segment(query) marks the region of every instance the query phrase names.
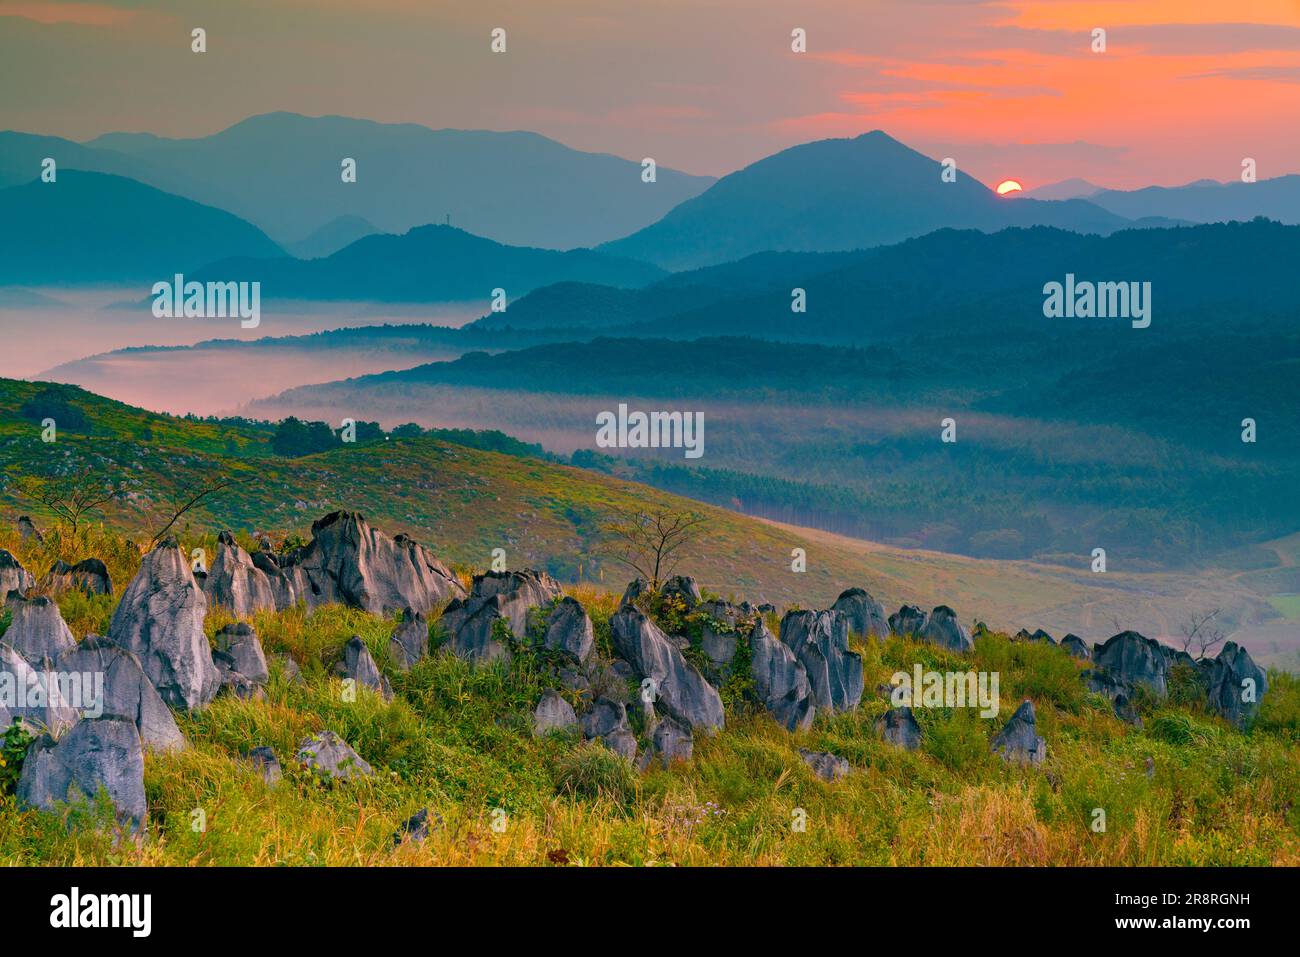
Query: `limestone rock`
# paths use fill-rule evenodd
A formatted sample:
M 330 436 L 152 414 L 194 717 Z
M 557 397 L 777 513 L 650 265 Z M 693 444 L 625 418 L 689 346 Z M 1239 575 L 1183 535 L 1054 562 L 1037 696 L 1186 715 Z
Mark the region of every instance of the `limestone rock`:
M 134 722 L 118 716 L 105 715 L 80 721 L 57 740 L 46 734 L 32 743 L 25 759 L 17 789 L 19 804 L 47 811 L 53 810 L 57 802 L 82 800 L 93 801 L 102 788 L 112 802 L 119 822 L 130 825 L 135 832 L 142 829 L 147 819 L 147 805 L 144 787 L 144 756 L 140 738 Z
M 848 649 L 848 627 L 846 618 L 838 611 L 789 611 L 781 621 L 780 639 L 792 652 L 805 669 L 814 694 L 814 700 L 818 709 L 837 712 L 853 710 L 859 704 L 864 689 L 863 668 L 860 655 Z
M 812 724 L 816 711 L 812 688 L 805 669 L 788 647 L 771 634 L 761 617 L 755 623 L 748 639 L 751 653 L 751 674 L 756 694 L 776 721 L 792 732 L 807 729 Z
M 653 621 L 635 607 L 618 611 L 611 620 L 611 630 L 614 647 L 620 656 L 631 665 L 639 681 L 649 679 L 653 682 L 656 703 L 661 704 L 666 713 L 691 728 L 720 729 L 724 723 L 724 710 L 720 696 L 699 671 L 683 657 Z
M 149 751 L 168 752 L 185 749 L 186 742 L 171 712 L 145 674 L 138 658 L 131 652 L 100 636 L 88 636 L 82 642 L 61 654 L 54 667 L 63 674 L 102 675 L 102 700 L 96 706 L 103 713 L 125 717 L 134 723 L 144 749 Z
M 192 710 L 203 707 L 214 698 L 220 686 L 220 676 L 212 661 L 211 650 L 203 629 L 207 605 L 206 600 L 174 538 L 169 538 L 156 546 L 144 559 L 136 576 L 127 587 L 110 623 L 108 638 L 137 656 L 144 671 L 165 702 L 174 707 Z
M 1046 740 L 1037 735 L 1035 710 L 1031 701 L 1025 700 L 992 742 L 991 749 L 1002 757 L 1007 763 L 1018 763 L 1034 765 L 1041 765 L 1046 757 Z
M 345 781 L 372 774 L 374 769 L 363 759 L 334 731 L 325 730 L 303 741 L 296 755 L 297 761 L 325 779 Z
M 867 637 L 886 638 L 890 633 L 890 626 L 882 605 L 863 589 L 855 587 L 843 591 L 832 606 L 832 610 L 838 611 L 845 615 L 851 633 Z

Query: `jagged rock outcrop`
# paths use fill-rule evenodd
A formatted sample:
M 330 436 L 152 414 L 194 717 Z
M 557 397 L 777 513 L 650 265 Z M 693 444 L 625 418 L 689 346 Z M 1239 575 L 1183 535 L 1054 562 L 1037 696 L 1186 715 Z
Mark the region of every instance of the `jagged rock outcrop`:
M 341 677 L 355 681 L 356 685 L 368 688 L 379 694 L 386 700 L 392 700 L 393 692 L 389 681 L 380 671 L 367 645 L 361 637 L 355 635 L 344 645 L 343 658 L 337 670 Z
M 425 613 L 448 598 L 464 596 L 463 588 L 450 570 L 420 545 L 405 535 L 391 536 L 370 526 L 361 513 L 338 511 L 317 520 L 312 527 L 312 541 L 302 549 L 281 557 L 277 564 L 309 607 L 336 602 L 384 616 L 410 607 Z
M 236 622 L 222 628 L 215 636 L 215 645 L 217 650 L 230 656 L 233 663 L 234 670 L 258 685 L 266 685 L 269 681 L 269 669 L 263 649 L 255 630 L 248 623 Z
M 801 748 L 799 752 L 801 757 L 812 769 L 817 776 L 826 781 L 833 781 L 847 776 L 850 770 L 849 762 L 845 759 L 827 752 L 816 752 Z
M 17 650 L 0 640 L 0 682 L 7 692 L 0 700 L 3 712 L 0 716 L 0 729 L 8 727 L 14 719 L 21 718 L 25 724 L 48 730 L 56 734 L 76 723 L 80 715 L 78 706 L 94 706 L 86 698 L 86 689 L 65 688 L 46 671 L 34 668 Z
M 29 516 L 24 516 L 18 517 L 17 526 L 21 540 L 26 541 L 32 540 L 39 544 L 44 542 L 44 538 L 42 534 L 33 523 Z
M 403 612 L 401 621 L 397 626 L 390 640 L 389 646 L 390 656 L 396 667 L 403 671 L 407 671 L 427 655 L 429 648 L 428 619 L 424 614 L 408 607 Z
M 203 587 L 210 605 L 224 607 L 237 617 L 246 618 L 259 611 L 276 609 L 276 595 L 267 574 L 255 565 L 250 555 L 237 542 L 228 530 L 219 534 L 216 556 L 209 569 Z
M 79 590 L 89 595 L 113 595 L 113 585 L 107 568 L 102 560 L 95 558 L 87 558 L 71 566 L 62 560 L 56 560 L 41 581 L 42 588 L 55 595 L 74 590 Z
M 710 677 L 718 679 L 714 683 L 721 684 L 730 673 L 730 667 L 742 638 L 737 628 L 747 619 L 753 619 L 757 613 L 747 602 L 737 607 L 726 600 L 712 600 L 703 602 L 696 607 L 695 613 L 701 617 L 700 647 L 711 664 Z
M 832 610 L 838 611 L 845 615 L 851 633 L 867 637 L 886 638 L 890 633 L 890 625 L 882 605 L 863 589 L 855 587 L 843 591 L 832 605 Z
M 923 626 L 917 634 L 920 639 L 926 642 L 960 652 L 970 651 L 974 645 L 969 631 L 960 622 L 955 613 L 950 607 L 942 605 L 934 608 Z
M 146 555 L 136 576 L 127 587 L 111 620 L 108 638 L 137 656 L 146 674 L 165 702 L 174 707 L 191 710 L 203 707 L 213 699 L 220 688 L 221 677 L 212 660 L 212 653 L 203 629 L 207 605 L 206 599 L 175 539 L 167 538 Z
M 262 540 L 260 549 L 250 555 L 254 567 L 265 575 L 277 610 L 286 610 L 296 606 L 300 598 L 305 602 L 302 591 L 306 584 L 306 576 L 284 558 L 272 551 L 269 542 Z
M 592 709 L 582 717 L 583 738 L 590 740 L 599 740 L 610 750 L 630 761 L 636 759 L 637 743 L 628 723 L 626 709 L 622 703 L 605 698 L 600 698 L 594 703 Z
M 107 638 L 91 635 L 59 656 L 55 665 L 57 671 L 66 675 L 76 675 L 87 676 L 102 675 L 101 699 L 95 703 L 95 710 L 101 713 L 122 716 L 134 722 L 144 749 L 149 751 L 168 752 L 185 749 L 186 742 L 176 723 L 172 713 L 145 674 L 138 657 Z
M 1092 657 L 1092 651 L 1086 642 L 1076 635 L 1070 633 L 1065 636 L 1060 643 L 1060 647 L 1064 648 L 1073 658 L 1086 661 L 1090 661 Z
M 564 596 L 556 603 L 547 617 L 542 642 L 544 647 L 560 654 L 578 665 L 586 665 L 594 650 L 594 632 L 590 617 L 580 603 L 572 597 Z
M 807 673 L 817 708 L 827 711 L 843 712 L 857 708 L 864 689 L 863 668 L 860 655 L 848 649 L 848 625 L 843 615 L 836 611 L 792 611 L 781 620 L 780 639 L 794 654 Z
M 37 597 L 30 599 L 20 599 L 9 603 L 8 607 L 12 616 L 10 624 L 4 635 L 4 641 L 15 649 L 30 663 L 38 667 L 53 661 L 76 644 L 75 638 L 63 619 L 56 603 L 48 597 Z
M 921 746 L 922 732 L 910 706 L 901 706 L 889 710 L 876 720 L 874 727 L 875 733 L 884 741 L 909 751 L 917 750 Z
M 490 572 L 475 576 L 470 596 L 454 599 L 443 612 L 441 623 L 448 636 L 451 650 L 459 657 L 478 662 L 510 659 L 511 655 L 500 629 L 506 626 L 517 640 L 527 640 L 528 611 L 547 605 L 561 595 L 559 585 L 547 573 L 526 570 L 515 572 Z
M 1167 696 L 1170 659 L 1159 642 L 1145 637 L 1134 631 L 1126 631 L 1113 636 L 1094 650 L 1093 666 L 1130 685 L 1144 685 L 1161 697 Z
M 573 707 L 557 690 L 547 690 L 543 694 L 533 713 L 533 734 L 540 737 L 553 732 L 567 732 L 578 729 L 578 719 Z
M 910 636 L 918 636 L 928 622 L 928 615 L 919 607 L 912 605 L 904 605 L 895 613 L 889 616 L 888 623 L 890 631 L 893 635 Z
M 1253 660 L 1244 648 L 1229 640 L 1215 659 L 1202 661 L 1200 669 L 1211 709 L 1241 728 L 1246 727 L 1255 716 L 1268 686 L 1266 674 Z
M 702 601 L 701 592 L 694 578 L 687 576 L 673 576 L 665 581 L 661 586 L 660 593 L 664 598 L 675 598 L 680 600 L 688 612 L 694 610 Z
M 677 762 L 690 762 L 693 757 L 693 740 L 691 730 L 670 718 L 665 718 L 657 723 L 650 737 L 650 745 L 637 761 L 638 768 L 643 772 L 657 766 L 665 769 Z
M 751 671 L 755 692 L 773 718 L 790 732 L 804 730 L 811 726 L 817 710 L 812 689 L 806 670 L 787 646 L 772 635 L 761 617 L 755 623 L 748 639 L 751 655 Z
M 28 590 L 35 586 L 35 582 L 31 574 L 27 572 L 14 556 L 6 550 L 0 548 L 0 602 L 6 601 L 11 592 L 15 591 L 25 595 Z
M 119 821 L 137 831 L 143 828 L 148 813 L 144 785 L 144 756 L 140 737 L 134 722 L 119 716 L 105 715 L 82 720 L 58 739 L 45 735 L 33 742 L 26 756 L 17 789 L 17 798 L 22 805 L 47 811 L 53 810 L 58 802 L 93 801 L 102 788 L 112 803 Z
M 330 780 L 345 781 L 373 774 L 373 768 L 335 732 L 327 730 L 312 736 L 302 742 L 295 756 L 297 761 L 319 776 Z
M 1045 760 L 1047 751 L 1045 739 L 1037 735 L 1035 710 L 1031 701 L 1025 700 L 1001 731 L 996 735 L 991 744 L 991 750 L 999 754 L 1005 762 L 1039 765 Z
M 1016 642 L 1023 642 L 1042 643 L 1054 646 L 1057 644 L 1050 634 L 1040 628 L 1031 633 L 1026 629 L 1023 628 L 1013 636 L 1012 640 Z
M 1133 685 L 1107 672 L 1094 669 L 1086 669 L 1079 675 L 1089 689 L 1110 699 L 1115 715 L 1121 720 L 1138 727 L 1142 727 L 1143 723 L 1132 701 L 1134 690 Z
M 652 620 L 634 606 L 617 612 L 610 621 L 614 647 L 618 654 L 632 666 L 638 680 L 650 679 L 654 682 L 655 700 L 667 714 L 691 728 L 720 729 L 724 724 L 724 708 L 719 694 L 698 670 L 689 663 Z

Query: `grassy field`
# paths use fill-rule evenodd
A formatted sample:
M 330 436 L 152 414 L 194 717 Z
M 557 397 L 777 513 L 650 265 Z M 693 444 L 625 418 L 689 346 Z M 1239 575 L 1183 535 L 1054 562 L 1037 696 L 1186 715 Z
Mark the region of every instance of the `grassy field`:
M 858 712 L 825 718 L 792 737 L 742 696 L 732 698 L 723 733 L 697 740 L 694 763 L 641 774 L 597 745 L 531 735 L 530 711 L 550 679 L 532 656 L 521 653 L 511 666 L 474 667 L 438 652 L 405 675 L 389 666 L 386 644 L 396 622 L 337 606 L 260 614 L 253 620 L 269 655 L 287 653 L 302 665 L 305 682 L 285 682 L 276 664 L 266 701 L 223 699 L 179 722 L 192 747 L 180 754 L 148 756 L 145 777 L 150 810 L 148 835 L 138 844 L 89 827 L 66 828 L 60 816 L 18 811 L 10 794 L 0 800 L 0 864 L 445 864 L 610 865 L 795 864 L 1300 865 L 1300 681 L 1275 671 L 1256 727 L 1244 734 L 1193 706 L 1143 701 L 1144 730 L 1119 723 L 1103 698 L 1085 692 L 1076 663 L 1060 650 L 987 635 L 967 657 L 900 640 L 854 642 L 864 657 L 867 693 Z M 876 739 L 871 724 L 888 704 L 873 688 L 918 662 L 931 669 L 994 671 L 1001 675 L 1001 714 L 992 720 L 958 709 L 917 709 L 925 740 L 919 752 L 905 753 Z M 375 776 L 346 785 L 325 785 L 291 764 L 298 742 L 321 729 L 335 730 L 375 767 Z M 1049 757 L 1040 770 L 1006 766 L 988 751 L 990 739 L 1024 698 L 1034 701 Z M 79 541 L 52 534 L 43 547 L 0 534 L 0 543 L 33 565 L 60 549 L 103 553 L 119 582 L 131 575 L 139 556 L 120 536 L 93 532 Z M 391 704 L 361 688 L 350 703 L 330 668 L 353 633 L 363 636 L 398 692 Z M 65 595 L 59 603 L 78 637 L 105 629 L 114 601 Z M 798 747 L 827 750 L 850 760 L 854 773 L 835 784 L 817 780 L 798 755 Z M 599 646 L 606 648 L 614 596 L 587 585 L 569 590 L 592 612 Z M 392 833 L 421 806 L 436 812 L 442 822 L 425 843 L 393 845 Z M 239 756 L 261 744 L 273 747 L 286 768 L 283 781 L 271 788 Z M 105 813 L 85 806 L 66 812 L 83 824 Z M 207 620 L 210 635 L 230 619 L 217 609 Z M 1105 831 L 1093 830 L 1097 808 L 1105 812 Z

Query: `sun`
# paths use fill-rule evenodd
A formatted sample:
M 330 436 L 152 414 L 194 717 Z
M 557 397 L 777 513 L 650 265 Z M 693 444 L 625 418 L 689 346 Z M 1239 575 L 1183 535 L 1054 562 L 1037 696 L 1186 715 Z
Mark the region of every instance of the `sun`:
M 1009 179 L 1000 183 L 996 188 L 996 192 L 1000 195 L 1005 195 L 1022 191 L 1022 186 L 1017 180 Z

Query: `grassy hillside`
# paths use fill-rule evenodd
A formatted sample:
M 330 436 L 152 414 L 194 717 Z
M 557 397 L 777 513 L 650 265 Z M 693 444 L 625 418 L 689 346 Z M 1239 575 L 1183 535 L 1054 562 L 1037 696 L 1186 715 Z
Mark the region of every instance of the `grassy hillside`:
M 176 529 L 186 541 L 213 546 L 217 530 L 264 532 L 277 539 L 306 534 L 312 520 L 335 508 L 357 508 L 390 533 L 407 532 L 462 568 L 485 568 L 495 547 L 505 548 L 510 566 L 545 568 L 562 581 L 621 590 L 628 572 L 597 555 L 601 525 L 613 514 L 657 504 L 700 511 L 708 518 L 704 535 L 683 564 L 707 587 L 723 595 L 825 608 L 846 587 L 863 586 L 892 610 L 907 601 L 929 607 L 946 602 L 967 622 L 977 618 L 1011 633 L 1025 626 L 1101 640 L 1125 626 L 1154 637 L 1177 634 L 1179 622 L 1190 612 L 1222 608 L 1221 620 L 1261 662 L 1297 666 L 1294 629 L 1267 632 L 1254 641 L 1250 629 L 1288 622 L 1268 598 L 1300 590 L 1288 581 L 1261 574 L 1283 558 L 1260 559 L 1255 577 L 1216 570 L 1180 573 L 1089 573 L 1087 566 L 976 559 L 917 549 L 896 548 L 740 515 L 597 472 L 430 438 L 391 439 L 289 459 L 271 450 L 272 426 L 248 422 L 213 422 L 156 415 L 64 386 L 0 380 L 0 527 L 11 528 L 18 515 L 28 513 L 45 525 L 51 518 L 22 493 L 21 477 L 87 470 L 124 479 L 126 495 L 93 519 L 145 542 L 168 520 L 175 500 L 219 475 L 233 484 L 200 504 Z M 42 443 L 39 423 L 47 413 L 63 423 L 56 443 Z M 807 572 L 790 571 L 793 548 L 807 550 Z M 350 412 L 342 406 L 332 410 L 335 425 Z
M 642 775 L 597 745 L 531 735 L 530 710 L 553 679 L 532 655 L 478 669 L 440 652 L 404 674 L 392 668 L 387 648 L 395 622 L 338 607 L 258 614 L 253 621 L 270 657 L 289 654 L 301 665 L 305 681 L 290 684 L 276 662 L 265 701 L 223 698 L 179 723 L 192 746 L 184 753 L 146 757 L 149 835 L 137 845 L 85 827 L 67 831 L 58 816 L 18 811 L 11 796 L 0 796 L 0 864 L 333 865 L 431 864 L 588 865 L 790 864 L 965 865 L 1294 865 L 1300 862 L 1300 682 L 1275 671 L 1254 729 L 1244 734 L 1193 706 L 1143 700 L 1144 731 L 1118 722 L 1105 699 L 1085 692 L 1076 663 L 1061 650 L 985 635 L 967 657 L 898 639 L 852 642 L 864 657 L 867 693 L 857 712 L 820 719 L 809 731 L 791 736 L 738 694 L 729 700 L 726 730 L 696 742 L 694 762 Z M 924 745 L 911 754 L 877 740 L 871 724 L 888 706 L 876 687 L 919 662 L 927 669 L 997 671 L 1001 680 L 1001 714 L 990 720 L 964 709 L 919 709 Z M 373 777 L 330 787 L 293 766 L 291 757 L 301 739 L 326 728 L 343 736 L 377 771 Z M 129 577 L 139 556 L 118 534 L 91 532 L 78 542 L 53 534 L 43 547 L 4 531 L 0 543 L 34 567 L 58 553 L 72 559 L 88 549 L 105 556 L 119 582 Z M 1041 770 L 1006 766 L 989 751 L 989 739 L 1025 697 L 1034 701 L 1049 757 Z M 351 703 L 329 669 L 352 634 L 362 635 L 398 693 L 390 704 L 363 688 Z M 114 601 L 63 596 L 61 607 L 78 637 L 104 629 Z M 799 747 L 829 751 L 850 761 L 854 772 L 834 784 L 819 781 L 799 757 Z M 599 647 L 608 649 L 613 596 L 588 587 L 569 589 L 592 613 Z M 442 821 L 424 844 L 392 844 L 400 822 L 426 806 Z M 282 759 L 285 780 L 270 787 L 239 756 L 253 747 L 270 745 Z M 66 812 L 83 825 L 109 812 L 81 807 Z M 210 638 L 229 618 L 213 610 L 206 621 Z M 1106 811 L 1105 832 L 1093 830 L 1096 808 Z M 206 818 L 203 831 L 192 828 L 196 809 Z

